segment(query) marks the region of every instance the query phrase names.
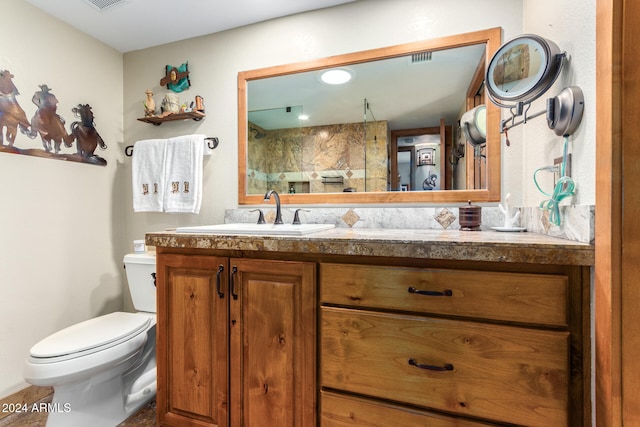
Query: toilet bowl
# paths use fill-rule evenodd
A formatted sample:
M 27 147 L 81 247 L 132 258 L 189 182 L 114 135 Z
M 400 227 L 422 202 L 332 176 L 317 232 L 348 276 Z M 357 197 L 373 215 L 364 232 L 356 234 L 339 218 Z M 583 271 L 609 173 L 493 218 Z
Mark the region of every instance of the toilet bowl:
M 113 427 L 122 422 L 155 396 L 156 388 L 155 333 L 156 329 L 155 306 L 155 256 L 148 253 L 125 255 L 124 262 L 134 307 L 140 311 L 135 313 L 117 312 L 98 317 L 70 326 L 43 339 L 32 347 L 24 364 L 24 377 L 27 382 L 40 386 L 54 386 L 53 400 L 47 408 L 47 427 Z

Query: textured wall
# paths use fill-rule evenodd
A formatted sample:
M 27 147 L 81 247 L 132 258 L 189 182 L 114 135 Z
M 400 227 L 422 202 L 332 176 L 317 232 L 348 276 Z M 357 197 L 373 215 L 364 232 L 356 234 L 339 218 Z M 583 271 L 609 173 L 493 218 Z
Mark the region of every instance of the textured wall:
M 562 205 L 595 205 L 595 179 L 598 169 L 595 153 L 596 102 L 595 85 L 596 80 L 595 61 L 596 48 L 595 43 L 595 0 L 526 0 L 524 4 L 524 33 L 533 33 L 554 41 L 562 51 L 566 51 L 567 57 L 563 71 L 553 87 L 542 97 L 532 105 L 531 111 L 544 110 L 546 99 L 555 96 L 566 86 L 579 86 L 584 92 L 585 100 L 583 120 L 576 132 L 569 138 L 569 151 L 572 155 L 572 175 L 576 184 L 576 196 L 564 201 Z M 540 167 L 553 164 L 554 159 L 563 156 L 563 139 L 557 136 L 549 129 L 544 116 L 533 120 L 522 127 L 522 139 L 513 143 L 522 145 L 522 206 L 536 206 L 542 201 L 549 198 L 537 191 L 532 177 L 535 170 Z M 553 178 L 551 174 L 539 173 L 542 187 L 550 192 L 553 187 Z M 518 196 L 515 201 L 521 202 Z

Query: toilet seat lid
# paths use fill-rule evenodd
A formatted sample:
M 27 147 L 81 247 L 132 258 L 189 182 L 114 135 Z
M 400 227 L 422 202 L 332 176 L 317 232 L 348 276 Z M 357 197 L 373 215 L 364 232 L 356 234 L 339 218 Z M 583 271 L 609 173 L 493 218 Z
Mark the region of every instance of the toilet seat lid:
M 105 346 L 114 345 L 140 333 L 146 329 L 151 321 L 149 316 L 137 313 L 115 312 L 73 325 L 55 333 L 35 344 L 30 351 L 30 356 L 38 358 L 50 358 L 83 352 Z

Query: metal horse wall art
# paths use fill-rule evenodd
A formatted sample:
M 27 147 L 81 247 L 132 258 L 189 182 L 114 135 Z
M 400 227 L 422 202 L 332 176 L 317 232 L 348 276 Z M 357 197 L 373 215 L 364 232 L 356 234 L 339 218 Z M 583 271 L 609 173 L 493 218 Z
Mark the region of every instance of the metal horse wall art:
M 69 133 L 65 128 L 65 119 L 57 114 L 57 108 L 58 100 L 46 84 L 40 85 L 40 89 L 33 94 L 32 102 L 38 108 L 29 122 L 25 112 L 20 106 L 16 98 L 19 92 L 12 80 L 14 76 L 8 70 L 0 71 L 0 152 L 6 152 L 106 166 L 107 161 L 93 152 L 98 147 L 104 150 L 108 147 L 96 130 L 92 109 L 89 104 L 79 104 L 71 110 L 79 120 L 72 122 Z M 42 142 L 43 149 L 27 148 L 19 148 L 14 145 L 18 129 L 30 139 L 35 139 L 39 134 Z M 61 153 L 62 144 L 69 149 L 76 141 L 76 153 Z
M 107 148 L 106 144 L 95 128 L 94 117 L 90 104 L 78 104 L 78 106 L 72 109 L 73 113 L 81 120 L 73 122 L 71 126 L 71 135 L 76 141 L 77 153 L 85 159 L 93 163 L 102 161 L 106 164 L 105 160 L 94 154 L 94 150 L 99 146 L 103 150 Z
M 9 147 L 13 146 L 15 140 L 18 126 L 23 133 L 29 134 L 29 130 L 30 124 L 24 111 L 17 102 L 16 97 L 19 93 L 12 80 L 14 76 L 8 70 L 0 71 L 0 146 L 4 146 L 5 136 Z
M 58 101 L 54 94 L 50 93 L 50 90 L 47 85 L 40 85 L 41 90 L 34 93 L 32 101 L 38 108 L 31 121 L 31 133 L 40 135 L 44 149 L 49 153 L 52 149 L 52 140 L 53 142 L 56 155 L 60 152 L 60 148 L 63 141 L 67 147 L 71 147 L 73 141 L 67 132 L 64 126 L 65 120 L 56 113 Z

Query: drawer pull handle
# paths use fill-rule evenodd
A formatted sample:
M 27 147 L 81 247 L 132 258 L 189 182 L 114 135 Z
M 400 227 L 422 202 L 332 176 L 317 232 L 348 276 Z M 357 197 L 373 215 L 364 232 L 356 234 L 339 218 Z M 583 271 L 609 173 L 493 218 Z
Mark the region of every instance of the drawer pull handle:
M 409 293 L 422 295 L 431 296 L 452 296 L 452 291 L 450 290 L 444 290 L 443 292 L 435 291 L 423 290 L 419 290 L 414 287 L 409 287 L 408 290 Z
M 224 294 L 221 290 L 221 275 L 224 270 L 224 266 L 221 264 L 218 269 L 216 277 L 216 290 L 219 298 L 224 298 Z
M 434 371 L 451 371 L 454 369 L 452 364 L 444 364 L 443 366 L 439 366 L 424 364 L 420 364 L 414 359 L 412 358 L 408 360 L 409 365 L 422 369 Z
M 236 267 L 235 265 L 232 269 L 231 275 L 230 292 L 234 300 L 238 300 L 238 294 L 236 293 L 235 284 L 235 277 L 238 271 L 237 265 Z

